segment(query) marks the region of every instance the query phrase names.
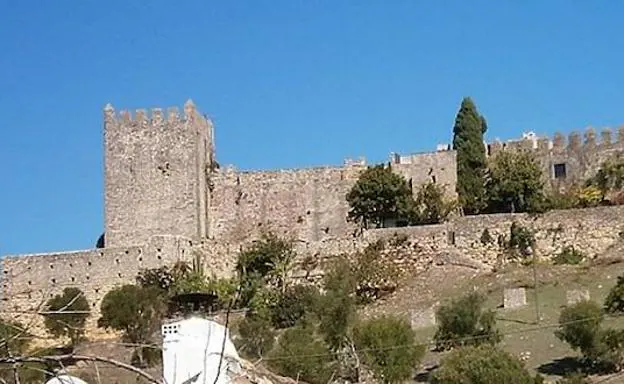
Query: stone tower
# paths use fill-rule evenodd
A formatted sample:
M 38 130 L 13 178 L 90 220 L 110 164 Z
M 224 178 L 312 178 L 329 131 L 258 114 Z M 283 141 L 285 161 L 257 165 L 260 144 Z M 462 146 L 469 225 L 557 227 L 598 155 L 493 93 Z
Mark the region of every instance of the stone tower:
M 127 246 L 145 243 L 153 235 L 179 235 L 194 239 L 206 238 L 208 230 L 208 209 L 210 202 L 207 176 L 214 162 L 213 124 L 197 111 L 191 100 L 185 104 L 183 115 L 179 115 L 178 108 L 169 108 L 165 116 L 161 109 L 153 109 L 149 115 L 143 110 L 137 110 L 133 117 L 127 110 L 116 114 L 110 103 L 104 110 L 105 160 L 105 234 L 107 247 Z

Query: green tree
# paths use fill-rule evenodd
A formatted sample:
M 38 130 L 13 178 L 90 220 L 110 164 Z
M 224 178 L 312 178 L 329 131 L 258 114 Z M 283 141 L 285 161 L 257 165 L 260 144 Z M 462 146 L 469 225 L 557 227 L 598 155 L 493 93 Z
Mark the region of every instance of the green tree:
M 495 383 L 518 384 L 533 384 L 540 382 L 540 378 L 532 377 L 528 371 L 519 360 L 508 353 L 492 345 L 480 345 L 478 346 L 467 346 L 456 349 L 442 360 L 440 368 L 433 373 L 431 382 L 435 384 L 484 384 Z
M 371 224 L 375 227 L 382 227 L 392 220 L 407 222 L 413 208 L 413 200 L 412 191 L 407 181 L 401 176 L 392 172 L 391 167 L 382 165 L 371 166 L 361 173 L 358 179 L 346 196 L 350 209 L 347 220 L 360 224 L 363 228 L 368 228 Z
M 68 287 L 63 290 L 62 294 L 56 295 L 47 302 L 47 310 L 44 316 L 44 324 L 49 332 L 56 337 L 65 336 L 70 339 L 70 345 L 73 347 L 84 338 L 85 330 L 85 323 L 90 314 L 90 306 L 83 293 L 80 289 L 73 287 Z
M 162 317 L 166 310 L 166 305 L 159 291 L 152 288 L 146 288 L 134 285 L 126 285 L 112 289 L 104 297 L 101 304 L 101 316 L 98 320 L 98 326 L 105 329 L 113 329 L 121 332 L 125 342 L 135 344 L 146 344 L 150 342 L 153 334 L 158 330 Z M 138 366 L 145 366 L 154 363 L 145 359 L 144 348 L 135 348 Z
M 540 210 L 545 203 L 544 186 L 542 179 L 542 172 L 539 165 L 530 153 L 515 151 L 504 151 L 495 155 L 491 161 L 487 183 L 490 210 L 496 212 L 530 212 Z
M 312 384 L 326 384 L 331 377 L 335 364 L 334 359 L 328 348 L 322 341 L 318 339 L 315 331 L 310 325 L 305 326 L 297 326 L 286 330 L 280 338 L 276 347 L 269 355 L 268 365 L 279 374 L 295 379 L 299 379 Z
M 496 327 L 495 313 L 493 311 L 484 309 L 485 297 L 477 292 L 472 292 L 449 303 L 440 306 L 436 313 L 436 317 L 439 324 L 434 337 L 437 349 L 442 350 L 449 349 L 455 347 L 467 345 L 490 344 L 494 345 L 501 340 L 501 336 Z
M 476 106 L 471 98 L 465 97 L 462 102 L 456 117 L 453 130 L 453 149 L 457 151 L 457 191 L 459 198 L 459 203 L 467 214 L 476 214 L 482 211 L 486 206 L 485 178 L 487 167 L 487 162 L 484 141 L 484 135 L 487 130 L 486 119 L 478 113 Z
M 361 355 L 362 359 L 373 372 L 377 380 L 385 384 L 403 382 L 411 377 L 415 368 L 420 362 L 425 352 L 425 347 L 416 345 L 414 332 L 406 320 L 387 316 L 367 321 L 357 326 L 354 330 L 355 345 Z
M 424 225 L 429 224 L 435 224 L 443 222 L 455 208 L 455 203 L 452 201 L 448 201 L 445 197 L 445 187 L 435 183 L 430 182 L 422 185 L 418 190 L 415 200 L 415 210 L 412 224 Z

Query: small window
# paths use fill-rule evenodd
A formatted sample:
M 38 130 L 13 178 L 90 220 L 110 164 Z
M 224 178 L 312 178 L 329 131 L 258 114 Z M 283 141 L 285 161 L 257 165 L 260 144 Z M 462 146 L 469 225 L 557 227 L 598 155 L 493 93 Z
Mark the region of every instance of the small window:
M 565 179 L 567 175 L 566 168 L 566 164 L 564 163 L 554 164 L 554 178 L 557 179 Z

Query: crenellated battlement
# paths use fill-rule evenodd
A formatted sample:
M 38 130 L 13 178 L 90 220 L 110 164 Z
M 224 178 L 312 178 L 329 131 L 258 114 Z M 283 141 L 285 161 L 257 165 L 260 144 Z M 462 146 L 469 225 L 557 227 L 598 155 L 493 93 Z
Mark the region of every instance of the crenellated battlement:
M 104 111 L 104 117 L 107 124 L 114 123 L 112 124 L 131 125 L 138 124 L 142 126 L 161 126 L 164 124 L 174 125 L 198 118 L 208 120 L 207 122 L 211 125 L 211 122 L 205 117 L 198 113 L 196 108 L 192 100 L 188 100 L 184 105 L 181 114 L 179 108 L 176 106 L 169 107 L 165 110 L 157 107 L 149 109 L 137 109 L 134 111 L 125 110 L 116 111 L 110 103 L 105 106 Z
M 503 150 L 516 149 L 532 150 L 540 153 L 572 151 L 570 152 L 589 151 L 598 151 L 606 149 L 611 149 L 615 146 L 622 146 L 624 149 L 624 124 L 617 129 L 617 135 L 614 136 L 613 130 L 607 127 L 600 129 L 598 134 L 596 129 L 592 127 L 586 128 L 583 132 L 575 131 L 570 132 L 567 136 L 557 131 L 552 138 L 544 137 L 538 137 L 532 132 L 523 135 L 522 139 L 510 140 L 504 142 L 497 140 L 487 144 L 490 155 Z

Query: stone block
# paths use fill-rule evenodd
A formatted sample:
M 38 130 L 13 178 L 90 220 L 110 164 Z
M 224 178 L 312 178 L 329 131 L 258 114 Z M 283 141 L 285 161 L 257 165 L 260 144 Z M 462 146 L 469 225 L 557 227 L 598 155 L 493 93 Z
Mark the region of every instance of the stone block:
M 435 313 L 436 307 L 430 307 L 423 310 L 421 309 L 412 311 L 411 316 L 411 326 L 413 329 L 417 329 L 430 327 L 436 325 L 436 317 Z
M 577 289 L 573 290 L 568 290 L 566 293 L 566 299 L 567 305 L 573 305 L 579 302 L 587 300 L 590 300 L 590 294 L 588 290 L 586 289 Z
M 527 305 L 526 292 L 526 288 L 521 287 L 521 288 L 504 289 L 504 309 L 510 309 L 519 308 Z

